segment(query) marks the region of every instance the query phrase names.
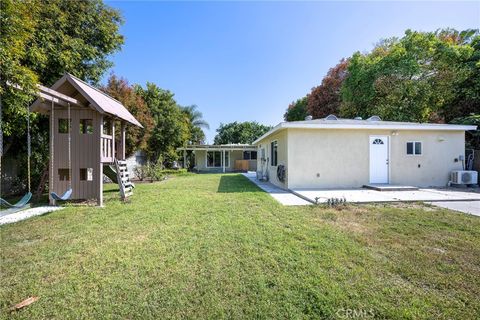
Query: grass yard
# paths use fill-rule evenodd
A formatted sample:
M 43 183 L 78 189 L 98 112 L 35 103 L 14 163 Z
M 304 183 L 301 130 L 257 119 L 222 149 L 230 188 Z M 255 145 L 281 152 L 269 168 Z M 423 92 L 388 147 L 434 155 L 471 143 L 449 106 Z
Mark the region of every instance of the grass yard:
M 0 313 L 4 319 L 72 318 L 112 319 L 219 318 L 344 318 L 348 315 L 390 319 L 477 319 L 480 315 L 480 218 L 420 205 L 375 205 L 347 206 L 342 209 L 327 209 L 323 207 L 283 207 L 239 174 L 219 175 L 188 175 L 157 183 L 138 185 L 131 203 L 121 204 L 114 186 L 107 187 L 105 208 L 71 206 L 65 210 L 0 228 L 1 238 Z M 30 296 L 39 296 L 38 301 L 19 311 L 10 313 L 8 308 Z

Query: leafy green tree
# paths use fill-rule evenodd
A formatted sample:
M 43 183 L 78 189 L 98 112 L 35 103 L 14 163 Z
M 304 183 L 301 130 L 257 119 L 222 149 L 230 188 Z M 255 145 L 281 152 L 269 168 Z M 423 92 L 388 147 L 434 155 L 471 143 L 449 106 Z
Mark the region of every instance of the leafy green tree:
M 477 131 L 467 132 L 465 137 L 466 139 L 466 147 L 471 149 L 480 150 L 480 114 L 470 114 L 470 115 L 453 119 L 450 123 L 457 124 L 472 125 L 476 125 L 477 127 Z
M 109 78 L 106 86 L 101 87 L 101 90 L 122 103 L 130 112 L 143 126 L 143 129 L 135 126 L 128 126 L 126 132 L 126 156 L 132 155 L 136 150 L 147 150 L 147 143 L 150 137 L 151 132 L 154 126 L 153 120 L 149 109 L 143 99 L 135 90 L 134 86 L 131 86 L 126 79 L 117 77 L 113 73 Z
M 154 122 L 154 126 L 148 144 L 147 153 L 153 162 L 161 161 L 168 165 L 178 158 L 176 149 L 186 144 L 189 138 L 189 121 L 174 99 L 174 94 L 167 90 L 162 89 L 153 83 L 147 82 L 145 89 L 136 84 L 135 90 L 143 99 L 147 105 Z
M 342 59 L 335 67 L 331 68 L 323 79 L 321 85 L 318 86 L 312 89 L 311 93 L 307 97 L 307 113 L 311 115 L 315 119 L 322 118 L 331 114 L 340 115 L 341 97 L 340 91 L 347 73 L 348 63 L 348 59 Z
M 298 121 L 305 120 L 305 118 L 308 114 L 307 109 L 307 97 L 303 97 L 303 98 L 297 100 L 289 105 L 284 115 L 284 120 L 287 121 Z
M 273 127 L 264 125 L 254 122 L 234 122 L 226 124 L 220 124 L 220 127 L 216 130 L 217 134 L 214 139 L 214 144 L 250 144 L 265 133 Z
M 444 121 L 446 109 L 450 102 L 455 99 L 457 86 L 468 78 L 469 71 L 465 64 L 471 57 L 474 51 L 470 45 L 460 45 L 446 41 L 438 33 L 407 31 L 401 39 L 392 39 L 383 42 L 370 53 L 366 54 L 355 53 L 349 62 L 348 73 L 342 87 L 342 96 L 341 115 L 346 117 L 378 115 L 386 120 L 411 121 Z
M 11 143 L 10 137 L 25 135 L 25 107 L 34 99 L 35 85 L 39 83 L 49 86 L 67 71 L 86 81 L 97 83 L 105 71 L 112 66 L 108 56 L 120 49 L 124 38 L 118 33 L 122 19 L 118 11 L 106 5 L 101 0 L 83 1 L 57 0 L 58 1 L 36 0 L 17 1 L 13 0 L 0 0 L 0 73 L 0 89 L 3 105 L 3 128 L 8 147 Z M 24 90 L 17 90 L 6 85 L 7 81 L 21 86 Z
M 453 100 L 446 103 L 444 110 L 445 121 L 447 122 L 453 119 L 473 114 L 480 114 L 480 35 L 474 30 L 468 30 L 457 33 L 453 32 L 450 34 L 442 35 L 448 40 L 457 45 L 469 45 L 472 47 L 473 51 L 472 55 L 466 60 L 464 66 L 467 71 L 467 75 L 463 81 L 457 82 L 454 88 L 455 92 L 455 96 Z
M 96 83 L 107 69 L 112 65 L 109 59 L 110 55 L 118 51 L 124 42 L 119 30 L 122 20 L 119 12 L 104 4 L 101 0 L 83 1 L 58 0 L 54 1 L 42 0 L 0 0 L 0 86 L 2 121 L 1 127 L 4 140 L 4 155 L 18 157 L 20 170 L 25 168 L 25 152 L 27 107 L 35 97 L 37 83 L 49 86 L 65 72 L 69 72 L 87 81 Z M 37 183 L 47 159 L 48 147 L 48 123 L 45 117 L 35 114 L 31 114 L 33 162 L 33 186 Z M 18 90 L 7 84 L 8 83 L 21 86 L 22 90 Z M 21 147 L 15 149 L 15 153 L 8 152 L 13 145 Z M 20 171 L 19 175 L 25 175 L 25 171 Z
M 203 119 L 203 115 L 198 109 L 198 105 L 193 105 L 189 106 L 181 107 L 181 109 L 188 121 L 189 125 L 190 136 L 189 141 L 190 144 L 201 144 L 205 142 L 205 134 L 203 129 L 210 129 L 209 124 Z

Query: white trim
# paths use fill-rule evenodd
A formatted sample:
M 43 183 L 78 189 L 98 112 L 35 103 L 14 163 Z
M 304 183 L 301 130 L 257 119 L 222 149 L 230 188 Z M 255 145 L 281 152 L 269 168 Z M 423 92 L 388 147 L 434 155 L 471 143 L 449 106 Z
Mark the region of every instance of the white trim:
M 418 123 L 403 123 L 405 124 L 393 123 L 389 124 L 388 122 L 384 121 L 375 124 L 370 121 L 367 124 L 366 120 L 356 120 L 360 123 L 332 123 L 332 121 L 342 121 L 340 120 L 332 120 L 327 123 L 323 123 L 307 121 L 291 122 L 282 122 L 263 135 L 251 144 L 256 145 L 261 141 L 276 132 L 280 130 L 288 128 L 309 129 L 349 129 L 372 130 L 408 130 L 431 131 L 439 130 L 440 131 L 463 131 L 476 130 L 478 126 L 464 125 L 442 124 Z M 359 122 L 364 121 L 366 122 Z

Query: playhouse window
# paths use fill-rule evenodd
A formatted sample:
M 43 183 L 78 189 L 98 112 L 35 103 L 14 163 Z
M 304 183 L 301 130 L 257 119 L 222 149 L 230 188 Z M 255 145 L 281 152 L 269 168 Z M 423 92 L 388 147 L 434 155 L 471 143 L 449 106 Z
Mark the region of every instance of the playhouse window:
M 407 150 L 407 155 L 421 155 L 422 153 L 422 143 L 417 141 L 406 142 Z
M 278 162 L 278 143 L 277 141 L 273 141 L 272 143 L 271 141 L 271 166 L 277 166 Z
M 70 123 L 70 129 L 71 127 L 71 120 L 65 119 L 60 118 L 59 120 L 58 118 L 58 133 L 68 133 L 69 129 L 68 126 L 69 121 Z
M 112 124 L 111 119 L 107 118 L 103 120 L 103 134 L 108 135 L 112 135 Z
M 80 180 L 83 181 L 93 181 L 93 168 L 80 168 Z
M 80 122 L 80 134 L 93 134 L 93 120 L 91 119 L 81 119 Z
M 69 169 L 61 168 L 62 169 L 58 169 L 59 181 L 69 181 L 70 179 L 70 174 Z

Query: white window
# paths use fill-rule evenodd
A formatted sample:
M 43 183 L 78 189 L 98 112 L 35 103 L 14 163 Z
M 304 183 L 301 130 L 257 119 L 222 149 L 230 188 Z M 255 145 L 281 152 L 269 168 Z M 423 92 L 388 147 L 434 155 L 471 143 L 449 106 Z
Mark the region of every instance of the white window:
M 271 166 L 277 166 L 278 162 L 278 142 L 276 141 L 272 141 L 271 144 Z
M 207 151 L 206 166 L 214 168 L 215 167 L 223 167 L 222 162 L 223 164 L 222 157 L 222 151 Z M 230 166 L 230 162 L 229 151 L 225 151 L 225 167 L 229 167 Z
M 406 143 L 406 147 L 407 155 L 422 155 L 422 142 L 416 141 L 410 141 Z

